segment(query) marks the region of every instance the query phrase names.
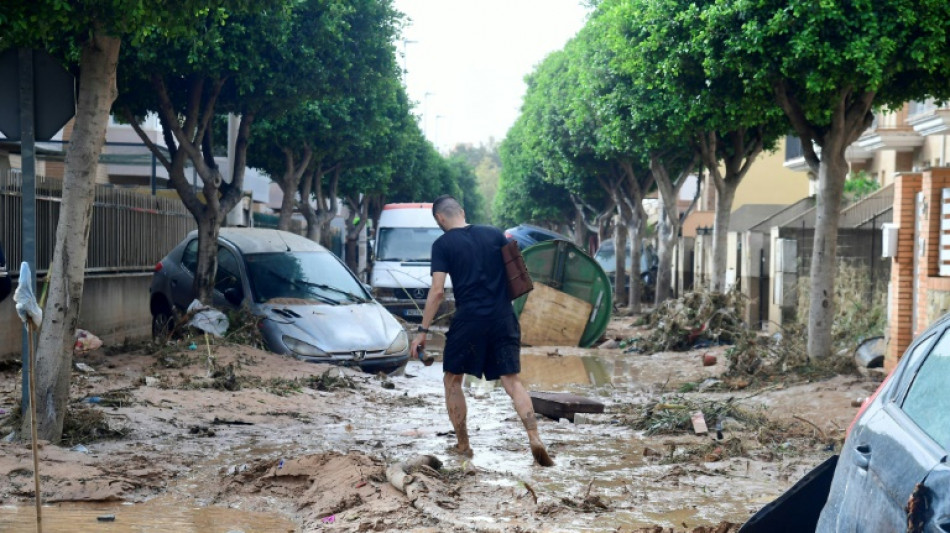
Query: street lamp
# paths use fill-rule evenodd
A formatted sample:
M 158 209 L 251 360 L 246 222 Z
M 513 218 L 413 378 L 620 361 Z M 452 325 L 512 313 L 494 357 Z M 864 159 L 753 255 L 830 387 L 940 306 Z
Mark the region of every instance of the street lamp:
M 423 130 L 424 136 L 427 135 L 428 114 L 427 110 L 428 104 L 428 98 L 434 95 L 434 93 L 426 91 L 424 95 L 423 110 L 423 119 L 424 117 L 423 126 Z
M 419 42 L 417 41 L 404 38 L 402 40 L 403 48 L 402 53 L 403 51 L 403 69 L 402 69 L 404 77 L 407 75 L 406 56 L 407 58 L 406 50 L 408 44 L 415 44 Z

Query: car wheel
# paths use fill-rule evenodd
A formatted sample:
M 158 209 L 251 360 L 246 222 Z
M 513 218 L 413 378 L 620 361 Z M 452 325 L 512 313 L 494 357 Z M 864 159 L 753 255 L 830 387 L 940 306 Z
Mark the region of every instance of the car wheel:
M 175 324 L 175 319 L 170 309 L 166 305 L 162 305 L 153 310 L 152 319 L 152 337 L 156 340 L 166 340 L 174 330 Z

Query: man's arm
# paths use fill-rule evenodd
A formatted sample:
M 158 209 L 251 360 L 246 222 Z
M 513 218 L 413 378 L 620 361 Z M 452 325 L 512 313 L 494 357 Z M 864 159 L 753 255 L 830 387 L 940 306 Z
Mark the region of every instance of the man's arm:
M 430 327 L 441 304 L 444 299 L 444 287 L 447 274 L 444 272 L 432 272 L 432 282 L 423 312 L 421 327 L 426 330 Z M 413 340 L 411 346 L 411 354 L 414 358 L 417 354 L 417 346 L 425 346 L 426 336 L 426 332 L 419 332 Z

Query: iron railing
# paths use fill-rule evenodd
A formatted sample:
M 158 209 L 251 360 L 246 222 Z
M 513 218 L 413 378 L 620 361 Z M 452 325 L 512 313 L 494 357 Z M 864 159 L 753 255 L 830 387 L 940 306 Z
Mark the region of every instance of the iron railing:
M 151 196 L 106 185 L 96 185 L 86 269 L 90 273 L 150 271 L 188 232 L 196 228 L 193 217 L 178 199 Z M 17 273 L 22 259 L 22 179 L 20 171 L 16 169 L 0 173 L 0 242 L 3 246 L 10 272 Z M 52 261 L 62 194 L 62 180 L 38 175 L 36 179 L 36 242 L 37 270 L 44 273 Z

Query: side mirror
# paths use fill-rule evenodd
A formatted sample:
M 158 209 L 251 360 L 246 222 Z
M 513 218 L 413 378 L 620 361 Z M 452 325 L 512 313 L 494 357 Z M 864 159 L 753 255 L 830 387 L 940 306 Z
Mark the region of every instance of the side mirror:
M 227 302 L 237 307 L 239 307 L 243 302 L 244 295 L 242 290 L 238 288 L 229 288 L 224 291 L 224 296 Z
M 372 286 L 368 283 L 362 283 L 362 285 L 365 291 L 368 293 L 372 295 L 373 294 L 373 290 Z

